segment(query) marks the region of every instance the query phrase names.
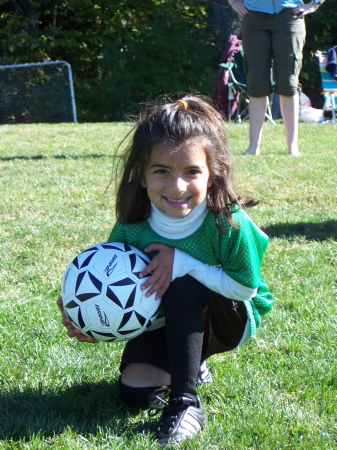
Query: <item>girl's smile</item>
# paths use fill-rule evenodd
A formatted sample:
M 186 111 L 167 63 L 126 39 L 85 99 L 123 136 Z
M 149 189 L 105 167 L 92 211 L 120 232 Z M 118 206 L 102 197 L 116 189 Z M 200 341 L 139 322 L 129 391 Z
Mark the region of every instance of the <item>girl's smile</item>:
M 151 154 L 149 163 L 144 175 L 142 186 L 146 188 L 150 201 L 158 208 L 173 217 L 181 218 L 186 216 L 197 206 L 202 203 L 206 197 L 208 189 L 212 184 L 206 158 L 206 153 L 202 145 L 203 140 L 199 138 L 186 141 L 179 144 L 172 143 L 158 144 L 153 146 L 151 150 Z

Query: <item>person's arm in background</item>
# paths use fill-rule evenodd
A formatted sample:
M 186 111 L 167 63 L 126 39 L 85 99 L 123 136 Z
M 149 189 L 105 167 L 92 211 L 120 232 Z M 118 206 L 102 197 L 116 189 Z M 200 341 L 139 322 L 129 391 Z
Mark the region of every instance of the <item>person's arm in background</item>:
M 234 10 L 242 17 L 246 14 L 247 14 L 248 11 L 241 0 L 229 0 L 229 3 L 233 10 Z
M 324 1 L 324 0 L 313 0 L 309 3 L 303 4 L 293 9 L 293 13 L 299 17 L 299 18 L 303 18 L 306 15 L 314 12 L 321 6 Z

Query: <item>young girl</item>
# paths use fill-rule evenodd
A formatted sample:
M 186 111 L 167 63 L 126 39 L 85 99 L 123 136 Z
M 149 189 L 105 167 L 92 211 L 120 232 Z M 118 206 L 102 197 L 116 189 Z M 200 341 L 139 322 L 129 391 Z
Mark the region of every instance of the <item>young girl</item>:
M 206 415 L 197 393 L 197 380 L 201 362 L 213 354 L 231 350 L 247 341 L 255 332 L 261 321 L 260 316 L 266 314 L 272 307 L 273 298 L 259 272 L 269 238 L 250 220 L 244 210 L 244 206 L 253 206 L 254 202 L 240 199 L 233 191 L 230 174 L 231 165 L 222 118 L 207 100 L 194 96 L 186 96 L 176 102 L 153 106 L 141 114 L 130 146 L 125 154 L 123 175 L 117 193 L 116 208 L 117 220 L 108 241 L 126 242 L 148 253 L 152 260 L 139 277 L 150 276 L 142 287 L 148 296 L 156 292 L 157 299 L 161 298 L 164 320 L 158 321 L 157 327 L 127 342 L 123 354 L 121 364 L 120 395 L 129 406 L 148 408 L 157 400 L 163 410 L 156 436 L 161 446 L 175 444 L 199 431 L 205 422 Z M 70 337 L 75 336 L 82 341 L 94 342 L 72 327 L 64 316 L 63 321 Z M 162 398 L 169 392 L 168 403 Z

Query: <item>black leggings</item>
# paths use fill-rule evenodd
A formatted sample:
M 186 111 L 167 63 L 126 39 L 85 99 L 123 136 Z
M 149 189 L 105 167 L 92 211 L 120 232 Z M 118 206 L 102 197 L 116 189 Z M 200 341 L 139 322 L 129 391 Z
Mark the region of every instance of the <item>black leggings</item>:
M 185 396 L 194 400 L 198 397 L 196 387 L 200 361 L 211 355 L 232 349 L 238 344 L 243 334 L 247 318 L 246 309 L 243 303 L 234 301 L 215 293 L 188 275 L 174 280 L 162 298 L 162 302 L 165 314 L 165 327 L 144 333 L 126 344 L 121 363 L 121 372 L 126 364 L 133 363 L 143 363 L 159 366 L 171 374 L 170 399 L 180 396 Z M 133 395 L 126 395 L 127 386 L 121 384 L 121 394 L 124 399 Z M 217 327 L 212 327 L 214 322 Z M 130 388 L 135 393 L 134 388 Z

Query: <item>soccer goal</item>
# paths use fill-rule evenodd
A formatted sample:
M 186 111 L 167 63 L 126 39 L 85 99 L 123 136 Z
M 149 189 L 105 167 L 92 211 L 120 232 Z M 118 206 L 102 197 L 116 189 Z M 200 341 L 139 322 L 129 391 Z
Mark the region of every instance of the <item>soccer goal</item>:
M 64 61 L 51 61 L 38 63 L 7 65 L 0 65 L 0 124 L 34 123 L 48 123 L 77 122 L 76 108 L 73 85 L 72 73 L 70 64 Z

